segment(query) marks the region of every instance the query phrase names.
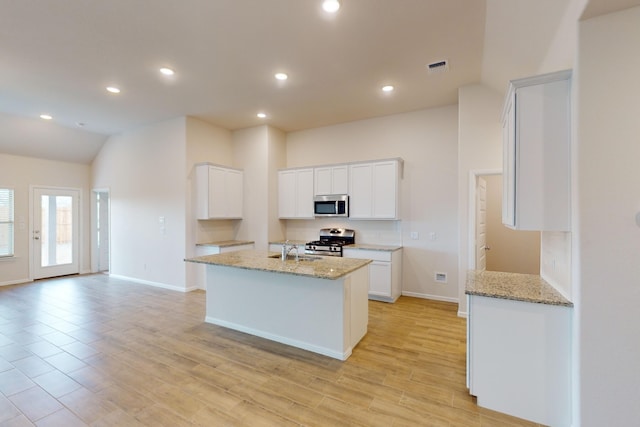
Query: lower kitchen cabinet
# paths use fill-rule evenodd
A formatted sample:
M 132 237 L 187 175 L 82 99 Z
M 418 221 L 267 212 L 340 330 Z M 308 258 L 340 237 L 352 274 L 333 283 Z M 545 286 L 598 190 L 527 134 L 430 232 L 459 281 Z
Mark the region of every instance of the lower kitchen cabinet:
M 478 406 L 501 412 L 541 424 L 552 426 L 571 426 L 571 307 L 511 300 L 474 295 L 468 295 L 468 307 L 467 380 L 470 393 L 477 397 Z
M 402 290 L 401 281 L 402 257 L 402 248 L 395 248 L 391 250 L 379 250 L 352 248 L 343 247 L 343 256 L 347 258 L 366 259 L 370 259 L 373 261 L 369 265 L 369 299 L 387 302 L 395 302 L 401 294 Z
M 200 256 L 213 255 L 237 251 L 254 249 L 254 242 L 250 241 L 223 241 L 217 242 L 196 245 L 195 256 Z M 193 263 L 191 267 L 195 269 L 194 277 L 195 287 L 199 289 L 206 289 L 206 264 Z

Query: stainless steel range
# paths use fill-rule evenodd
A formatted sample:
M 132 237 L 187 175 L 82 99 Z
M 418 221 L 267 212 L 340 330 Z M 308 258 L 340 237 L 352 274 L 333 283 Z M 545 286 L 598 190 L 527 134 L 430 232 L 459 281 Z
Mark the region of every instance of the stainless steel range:
M 309 242 L 305 244 L 305 254 L 342 257 L 343 255 L 343 245 L 355 244 L 355 231 L 350 229 L 338 228 L 325 228 L 320 230 L 319 240 Z

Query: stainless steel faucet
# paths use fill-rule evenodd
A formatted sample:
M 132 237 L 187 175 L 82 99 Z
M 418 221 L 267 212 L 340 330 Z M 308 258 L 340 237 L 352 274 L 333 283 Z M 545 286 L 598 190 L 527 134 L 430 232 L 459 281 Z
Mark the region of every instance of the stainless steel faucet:
M 296 244 L 289 244 L 289 240 L 286 240 L 284 244 L 282 245 L 281 260 L 284 261 L 287 259 L 288 255 L 291 251 L 295 249 L 295 259 L 297 263 L 299 260 L 299 256 L 298 245 Z

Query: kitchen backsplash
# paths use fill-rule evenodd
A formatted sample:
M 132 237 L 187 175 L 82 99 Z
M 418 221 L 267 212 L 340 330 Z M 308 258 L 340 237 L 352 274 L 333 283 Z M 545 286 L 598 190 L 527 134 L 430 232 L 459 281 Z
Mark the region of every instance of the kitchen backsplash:
M 358 221 L 342 219 L 319 218 L 314 220 L 288 220 L 286 227 L 287 233 L 286 238 L 293 240 L 297 240 L 308 241 L 317 239 L 320 228 L 346 228 L 356 230 L 356 243 L 365 244 L 398 245 L 402 245 L 401 221 Z

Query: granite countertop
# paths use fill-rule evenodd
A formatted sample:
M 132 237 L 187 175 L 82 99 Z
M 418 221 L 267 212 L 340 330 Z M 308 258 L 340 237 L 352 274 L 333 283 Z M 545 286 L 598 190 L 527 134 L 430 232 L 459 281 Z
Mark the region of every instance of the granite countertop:
M 573 307 L 573 303 L 568 300 L 564 297 L 548 283 L 538 275 L 487 271 L 477 271 L 473 270 L 468 272 L 465 293 L 465 294 L 535 303 Z
M 251 250 L 243 250 L 228 253 L 209 255 L 185 259 L 185 261 L 190 262 L 232 267 L 251 270 L 256 270 L 333 280 L 338 279 L 370 263 L 372 260 L 355 259 L 339 257 L 312 257 L 314 261 L 302 260 L 297 263 L 293 257 L 283 262 L 280 258 L 280 254 L 275 252 Z
M 197 243 L 196 246 L 206 246 L 221 247 L 219 248 L 226 247 L 240 246 L 243 245 L 253 244 L 256 242 L 252 241 L 230 240 L 225 240 L 223 241 L 218 241 L 201 243 Z
M 380 251 L 391 252 L 402 249 L 402 246 L 388 245 L 384 245 L 362 244 L 353 244 L 351 245 L 346 245 L 342 248 L 349 249 L 354 249 L 367 250 Z
M 288 244 L 296 244 L 299 246 L 303 246 L 309 241 L 297 240 L 290 240 L 289 239 Z M 280 245 L 281 245 L 285 244 L 286 240 L 279 240 L 277 241 L 270 241 L 269 244 Z

